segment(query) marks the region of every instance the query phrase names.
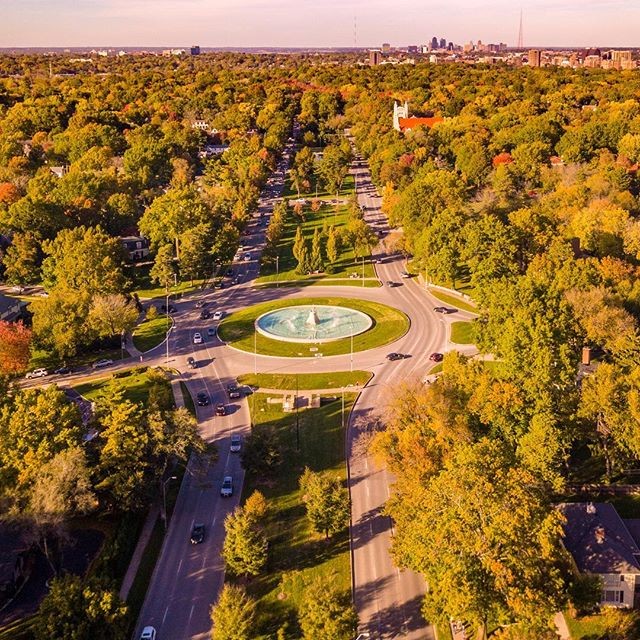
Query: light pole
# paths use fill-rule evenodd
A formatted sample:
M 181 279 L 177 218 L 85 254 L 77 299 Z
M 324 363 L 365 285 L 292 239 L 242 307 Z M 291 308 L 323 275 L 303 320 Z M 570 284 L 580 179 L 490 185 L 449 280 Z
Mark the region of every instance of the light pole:
M 350 371 L 353 372 L 353 321 L 351 318 L 350 321 L 351 328 L 350 335 Z
M 298 400 L 298 389 L 299 385 L 298 380 L 298 373 L 296 373 L 296 393 L 294 399 L 294 403 L 296 423 L 296 450 L 299 451 L 300 449 L 300 442 L 299 423 Z
M 257 376 L 257 331 L 254 327 L 254 376 L 258 377 Z
M 169 301 L 169 288 L 167 280 L 166 289 L 166 304 L 165 309 L 167 322 L 166 341 L 166 364 L 168 367 L 169 361 L 169 340 L 170 324 Z
M 276 286 L 278 289 L 279 283 L 279 255 L 276 255 L 276 269 L 277 273 Z
M 365 257 L 363 254 L 362 259 L 362 287 L 366 286 L 365 285 Z
M 167 519 L 166 496 L 166 485 L 172 480 L 177 479 L 177 476 L 171 476 L 167 478 L 162 482 L 162 488 L 163 510 L 163 517 L 165 532 L 167 531 L 167 523 L 168 517 Z

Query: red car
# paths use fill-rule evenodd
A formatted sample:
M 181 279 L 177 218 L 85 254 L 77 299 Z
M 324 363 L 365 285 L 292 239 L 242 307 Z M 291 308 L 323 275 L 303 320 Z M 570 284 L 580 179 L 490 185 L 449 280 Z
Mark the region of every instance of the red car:
M 429 357 L 430 360 L 436 362 L 441 362 L 443 359 L 443 354 L 433 352 Z

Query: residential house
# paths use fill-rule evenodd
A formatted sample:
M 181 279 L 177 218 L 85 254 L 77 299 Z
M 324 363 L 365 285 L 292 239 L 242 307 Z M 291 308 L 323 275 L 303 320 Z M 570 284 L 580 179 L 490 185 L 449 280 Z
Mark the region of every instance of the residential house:
M 573 558 L 577 570 L 582 573 L 601 576 L 602 582 L 601 605 L 622 608 L 632 608 L 640 605 L 640 520 L 628 520 L 622 519 L 613 505 L 606 503 L 563 503 L 558 507 L 567 520 L 564 526 L 564 546 Z
M 128 257 L 129 261 L 133 262 L 137 262 L 147 257 L 150 253 L 149 246 L 149 241 L 145 238 L 141 236 L 128 236 L 119 238 L 123 248 Z
M 61 166 L 54 166 L 50 167 L 50 172 L 59 178 L 61 178 L 69 172 L 69 166 L 65 165 Z
M 0 320 L 9 322 L 13 322 L 17 320 L 22 316 L 24 308 L 26 307 L 26 303 L 19 299 L 6 296 L 0 293 Z
M 23 542 L 18 534 L 3 526 L 0 529 L 0 607 L 13 597 L 28 578 L 33 567 L 35 555 L 32 548 Z

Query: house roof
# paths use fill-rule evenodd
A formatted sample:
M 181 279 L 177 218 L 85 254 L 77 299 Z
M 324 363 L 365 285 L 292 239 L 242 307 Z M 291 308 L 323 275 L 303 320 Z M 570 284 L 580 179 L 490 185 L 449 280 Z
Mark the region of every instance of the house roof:
M 3 315 L 8 312 L 14 310 L 18 311 L 18 310 L 21 305 L 21 301 L 18 299 L 10 297 L 0 293 L 0 315 Z
M 424 126 L 431 128 L 435 125 L 444 121 L 444 118 L 440 117 L 408 117 L 406 118 L 398 118 L 398 123 L 400 127 L 401 131 L 409 130 L 419 126 Z
M 513 161 L 512 155 L 507 152 L 502 152 L 494 157 L 492 161 L 493 166 L 496 167 L 500 165 L 511 164 Z
M 640 548 L 613 505 L 606 503 L 563 503 L 558 507 L 568 520 L 564 526 L 564 545 L 572 555 L 580 572 L 599 574 L 640 574 Z

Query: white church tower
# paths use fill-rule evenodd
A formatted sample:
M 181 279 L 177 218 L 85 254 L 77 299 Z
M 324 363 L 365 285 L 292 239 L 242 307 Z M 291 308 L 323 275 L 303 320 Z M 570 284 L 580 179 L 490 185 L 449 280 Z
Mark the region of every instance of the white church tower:
M 393 125 L 394 129 L 400 132 L 401 130 L 399 119 L 402 118 L 408 118 L 409 116 L 408 102 L 406 100 L 402 106 L 395 101 L 394 102 Z

